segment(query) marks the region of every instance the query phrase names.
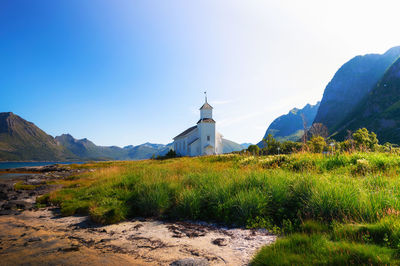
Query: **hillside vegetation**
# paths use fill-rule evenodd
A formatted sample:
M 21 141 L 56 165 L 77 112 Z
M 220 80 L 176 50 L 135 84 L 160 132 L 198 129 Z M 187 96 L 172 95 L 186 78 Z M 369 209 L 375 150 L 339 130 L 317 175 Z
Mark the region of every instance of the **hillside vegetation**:
M 74 176 L 62 182 L 64 189 L 38 199 L 38 204 L 51 203 L 59 205 L 63 215 L 88 214 L 93 221 L 104 224 L 115 223 L 136 216 L 178 220 L 200 220 L 232 226 L 245 226 L 249 228 L 265 228 L 283 237 L 273 245 L 263 248 L 253 260 L 254 265 L 273 264 L 346 264 L 350 263 L 367 264 L 397 264 L 400 245 L 400 181 L 398 177 L 400 170 L 400 156 L 390 153 L 360 153 L 327 155 L 307 153 L 299 153 L 287 155 L 263 156 L 227 155 L 192 158 L 180 158 L 165 160 L 152 160 L 133 162 L 109 162 L 70 166 L 97 169 L 92 172 Z
M 368 95 L 377 83 L 383 76 L 386 70 L 397 60 L 400 55 L 400 47 L 393 47 L 383 54 L 369 54 L 362 56 L 357 56 L 347 62 L 337 71 L 332 79 L 328 84 L 325 89 L 318 112 L 315 118 L 315 123 L 321 123 L 328 127 L 329 132 L 334 133 L 333 129 L 337 127 L 357 106 L 363 99 L 367 95 Z M 366 127 L 367 125 L 362 125 Z
M 354 130 L 361 127 L 365 127 L 376 132 L 383 143 L 388 142 L 400 144 L 400 138 L 399 130 L 400 122 L 400 59 L 398 59 L 386 72 L 383 77 L 370 92 L 340 125 L 334 130 L 339 132 L 335 138 L 340 138 L 346 135 L 346 130 Z

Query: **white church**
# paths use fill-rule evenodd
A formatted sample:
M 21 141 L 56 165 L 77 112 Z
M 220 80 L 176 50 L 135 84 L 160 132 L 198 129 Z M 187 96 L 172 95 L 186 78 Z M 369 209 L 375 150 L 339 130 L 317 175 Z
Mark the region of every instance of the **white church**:
M 223 146 L 222 145 L 222 135 L 216 131 L 216 123 L 212 116 L 213 107 L 207 102 L 207 96 L 205 96 L 205 103 L 201 106 L 200 111 L 200 119 L 195 126 L 189 128 L 173 138 L 174 142 L 173 143 L 175 152 L 181 156 L 195 156 L 208 155 L 221 154 Z

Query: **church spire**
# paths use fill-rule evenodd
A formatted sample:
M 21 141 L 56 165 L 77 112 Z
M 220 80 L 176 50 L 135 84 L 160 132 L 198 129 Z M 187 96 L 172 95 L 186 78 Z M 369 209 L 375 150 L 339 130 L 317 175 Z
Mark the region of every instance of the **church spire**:
M 207 109 L 213 109 L 213 108 L 212 106 L 208 104 L 207 99 L 207 93 L 208 92 L 204 91 L 205 98 L 205 102 L 200 109 L 200 110 Z

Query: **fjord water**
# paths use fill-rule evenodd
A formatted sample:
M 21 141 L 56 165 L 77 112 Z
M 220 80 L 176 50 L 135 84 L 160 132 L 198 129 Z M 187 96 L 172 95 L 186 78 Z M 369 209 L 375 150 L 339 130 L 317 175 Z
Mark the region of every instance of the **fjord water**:
M 0 169 L 21 168 L 19 167 L 29 167 L 42 166 L 58 164 L 82 164 L 85 162 L 0 162 Z

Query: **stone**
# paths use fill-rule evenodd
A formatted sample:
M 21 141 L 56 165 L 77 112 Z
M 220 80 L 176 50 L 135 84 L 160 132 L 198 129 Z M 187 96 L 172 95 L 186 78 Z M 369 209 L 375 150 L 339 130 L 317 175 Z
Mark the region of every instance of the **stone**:
M 187 258 L 183 259 L 177 260 L 171 263 L 170 266 L 208 266 L 209 264 L 207 260 L 206 259 L 198 258 Z
M 225 246 L 229 243 L 228 242 L 225 238 L 216 238 L 218 239 L 214 239 L 212 242 L 212 244 L 220 246 Z
M 26 240 L 29 242 L 38 242 L 43 240 L 39 237 L 33 237 Z
M 66 252 L 79 251 L 80 247 L 76 245 L 72 245 L 71 247 L 61 248 L 58 249 L 59 251 Z

